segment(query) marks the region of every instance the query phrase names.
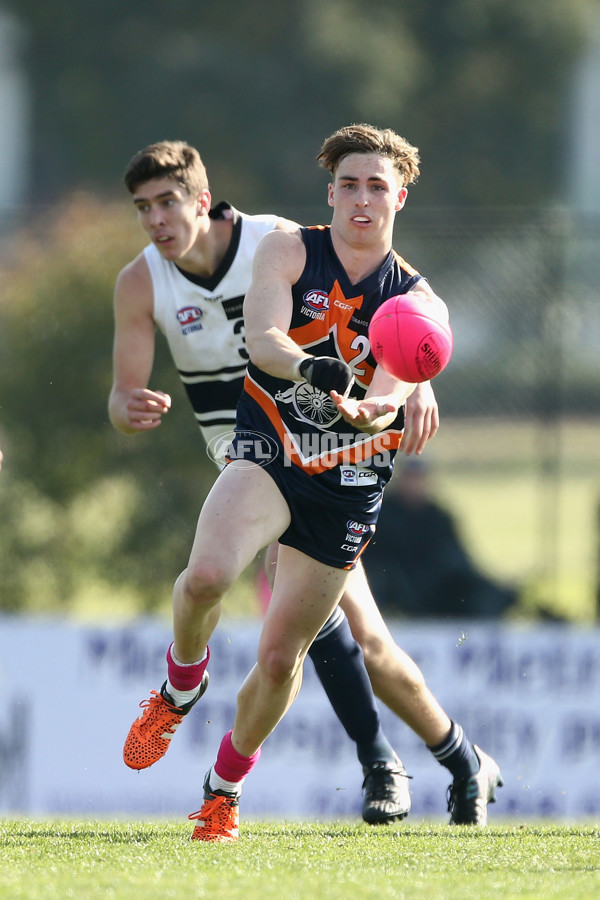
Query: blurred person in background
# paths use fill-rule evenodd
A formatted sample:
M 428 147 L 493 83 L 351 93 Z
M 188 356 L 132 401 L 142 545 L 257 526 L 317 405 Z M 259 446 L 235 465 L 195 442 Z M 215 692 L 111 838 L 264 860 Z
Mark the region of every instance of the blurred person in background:
M 401 615 L 414 617 L 467 618 L 498 618 L 517 604 L 519 594 L 516 588 L 497 582 L 483 574 L 474 563 L 462 540 L 455 517 L 435 499 L 430 465 L 421 458 L 405 459 L 399 466 L 387 489 L 375 537 L 364 554 L 363 561 L 371 586 L 381 608 L 390 615 Z
M 148 389 L 152 369 L 156 325 L 163 331 L 207 442 L 235 423 L 235 409 L 248 357 L 243 337 L 242 300 L 250 282 L 250 264 L 259 239 L 266 231 L 290 231 L 299 226 L 272 216 L 248 217 L 223 202 L 213 209 L 204 167 L 194 174 L 187 171 L 198 167 L 197 152 L 180 142 L 164 142 L 142 150 L 132 160 L 125 175 L 142 225 L 152 243 L 120 273 L 115 292 L 114 382 L 109 404 L 112 423 L 122 432 L 133 434 L 157 428 L 172 402 L 165 393 Z M 459 725 L 452 722 L 430 693 L 416 664 L 395 644 L 378 611 L 360 565 L 350 577 L 341 604 L 349 616 L 354 638 L 345 617 L 336 610 L 318 635 L 309 652 L 335 710 L 350 736 L 354 738 L 365 775 L 363 817 L 372 823 L 403 817 L 410 805 L 405 771 L 380 729 L 376 707 L 364 686 L 363 657 L 355 638 L 363 645 L 370 676 L 380 697 L 426 741 L 434 756 L 453 773 L 455 786 L 470 782 L 480 763 Z M 206 688 L 206 678 L 197 681 L 199 666 L 204 674 L 209 657 L 183 666 L 170 647 L 167 657 L 169 676 L 162 689 L 145 702 L 143 716 L 132 726 L 124 752 L 126 763 L 135 769 L 152 765 L 167 751 L 173 732 Z M 429 384 L 419 386 L 407 403 L 403 452 L 420 452 L 438 427 L 437 405 Z M 451 820 L 483 825 L 487 794 L 482 808 L 471 803 L 468 814 L 455 802 Z M 189 691 L 190 678 L 198 683 Z

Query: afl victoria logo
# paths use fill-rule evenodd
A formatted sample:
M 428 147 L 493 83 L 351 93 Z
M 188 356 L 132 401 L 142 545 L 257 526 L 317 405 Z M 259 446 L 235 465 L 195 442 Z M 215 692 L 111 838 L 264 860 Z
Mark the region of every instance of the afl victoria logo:
M 347 524 L 347 528 L 350 533 L 354 535 L 361 536 L 365 534 L 370 530 L 370 526 L 358 522 L 354 520 L 348 520 Z
M 307 291 L 303 298 L 304 304 L 315 311 L 323 311 L 329 309 L 329 297 L 326 292 L 318 290 Z
M 202 310 L 193 306 L 188 306 L 178 310 L 177 314 L 177 318 L 181 326 L 184 327 L 198 322 L 202 317 Z

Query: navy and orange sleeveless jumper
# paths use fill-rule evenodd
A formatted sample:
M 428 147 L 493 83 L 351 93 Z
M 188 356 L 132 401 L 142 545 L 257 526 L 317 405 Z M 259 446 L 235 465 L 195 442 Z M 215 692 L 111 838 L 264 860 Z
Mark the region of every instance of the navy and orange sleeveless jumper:
M 256 442 L 258 461 L 275 480 L 292 511 L 292 525 L 280 540 L 331 566 L 351 569 L 374 532 L 383 490 L 392 474 L 394 457 L 403 433 L 403 410 L 388 430 L 371 436 L 346 423 L 326 394 L 304 382 L 293 382 L 268 375 L 250 362 L 237 412 L 235 454 L 247 457 L 253 445 L 252 435 L 261 435 Z M 422 277 L 392 250 L 376 271 L 359 283 L 352 285 L 334 250 L 329 227 L 317 226 L 300 230 L 306 249 L 306 263 L 301 276 L 292 289 L 293 309 L 288 335 L 308 354 L 341 358 L 351 367 L 355 380 L 350 395 L 361 399 L 370 385 L 376 365 L 368 339 L 368 325 L 375 311 L 387 298 L 409 291 Z

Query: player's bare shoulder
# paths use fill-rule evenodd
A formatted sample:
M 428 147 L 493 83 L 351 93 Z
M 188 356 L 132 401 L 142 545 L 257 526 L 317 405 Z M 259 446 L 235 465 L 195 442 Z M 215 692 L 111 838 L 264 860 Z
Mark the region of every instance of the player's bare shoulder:
M 296 222 L 282 217 L 278 217 L 275 226 L 275 230 L 279 230 L 284 231 L 288 233 L 298 233 L 301 226 Z
M 277 220 L 287 222 L 290 226 L 295 225 L 294 229 L 277 228 L 263 236 L 257 248 L 254 260 L 254 275 L 265 274 L 269 272 L 273 274 L 279 273 L 289 278 L 292 284 L 300 276 L 306 260 L 306 250 L 300 234 L 300 226 L 287 220 Z
M 138 312 L 147 311 L 151 313 L 153 305 L 153 291 L 150 271 L 143 251 L 122 268 L 116 279 L 114 297 L 116 306 L 126 305 L 135 307 Z

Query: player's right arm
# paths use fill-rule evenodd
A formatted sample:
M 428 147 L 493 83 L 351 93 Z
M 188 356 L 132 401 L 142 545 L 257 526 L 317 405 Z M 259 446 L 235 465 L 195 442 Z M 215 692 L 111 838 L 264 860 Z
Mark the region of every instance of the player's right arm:
M 171 398 L 163 392 L 150 390 L 148 384 L 153 367 L 155 346 L 155 323 L 153 317 L 153 292 L 150 274 L 145 258 L 141 254 L 120 272 L 116 282 L 114 297 L 113 385 L 109 398 L 109 416 L 115 428 L 126 434 L 134 434 L 156 428 L 171 405 Z
M 260 242 L 254 255 L 252 281 L 244 300 L 244 315 L 247 346 L 251 361 L 259 368 L 273 376 L 293 380 L 299 380 L 298 366 L 301 361 L 309 358 L 288 334 L 292 313 L 292 286 L 299 278 L 304 267 L 306 256 L 305 247 L 298 233 L 290 233 L 283 230 L 275 230 L 265 235 Z
M 345 395 L 352 381 L 352 370 L 343 360 L 331 357 L 316 357 L 304 352 L 288 334 L 292 313 L 292 287 L 302 274 L 306 260 L 306 250 L 299 231 L 274 230 L 265 235 L 260 242 L 254 257 L 252 281 L 244 302 L 244 313 L 247 345 L 251 361 L 259 368 L 273 376 L 294 381 L 304 380 L 326 393 L 334 389 Z

